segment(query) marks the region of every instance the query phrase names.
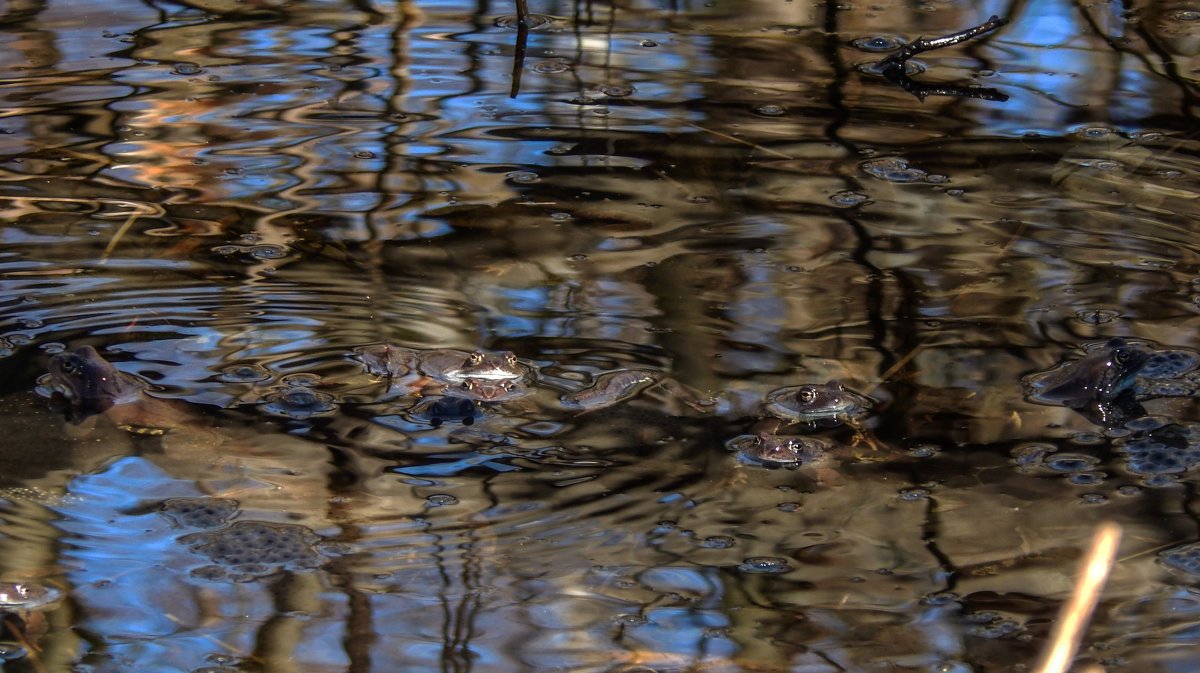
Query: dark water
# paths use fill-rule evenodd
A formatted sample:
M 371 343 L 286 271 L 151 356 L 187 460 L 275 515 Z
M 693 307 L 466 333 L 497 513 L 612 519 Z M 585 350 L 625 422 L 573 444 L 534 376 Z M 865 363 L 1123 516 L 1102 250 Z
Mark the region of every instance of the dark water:
M 1200 531 L 1194 467 L 1200 460 L 1196 381 L 1181 373 L 1126 426 L 1026 398 L 1021 377 L 1080 357 L 1116 335 L 1151 348 L 1195 349 L 1200 315 L 1198 87 L 1200 10 L 1175 3 L 847 3 L 763 2 L 531 4 L 544 18 L 528 33 L 517 97 L 510 97 L 518 37 L 508 4 L 235 1 L 17 0 L 0 7 L 0 387 L 6 440 L 0 443 L 0 579 L 54 589 L 57 601 L 5 616 L 3 671 L 1032 671 L 1096 524 L 1115 520 L 1125 532 L 1117 564 L 1079 655 L 1112 671 L 1193 671 L 1200 665 Z M 413 395 L 363 371 L 352 349 L 374 344 L 512 352 L 538 370 L 529 395 L 435 425 Z M 775 470 L 736 457 L 729 440 L 757 429 L 758 401 L 775 388 L 834 379 L 880 402 L 860 426 L 817 430 L 832 449 L 821 465 Z M 151 422 L 97 416 L 74 426 L 34 391 L 52 354 L 88 345 L 150 385 L 146 400 L 173 401 Z M 913 96 L 869 73 L 877 44 L 956 32 L 997 13 L 1012 21 L 992 36 L 913 58 L 919 82 L 995 87 L 1008 101 Z M 659 385 L 587 414 L 558 401 L 596 375 L 626 367 L 644 370 L 717 403 L 699 408 Z

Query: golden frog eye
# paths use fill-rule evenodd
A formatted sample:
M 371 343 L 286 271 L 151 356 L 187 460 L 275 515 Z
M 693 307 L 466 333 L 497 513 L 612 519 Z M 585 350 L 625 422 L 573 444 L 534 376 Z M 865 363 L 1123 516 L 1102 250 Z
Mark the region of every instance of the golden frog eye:
M 806 387 L 797 392 L 797 397 L 802 403 L 810 404 L 816 401 L 817 397 L 817 393 L 815 389 Z
M 478 352 L 474 352 L 469 356 L 468 361 L 470 365 L 479 365 L 483 361 L 484 357 L 483 353 Z

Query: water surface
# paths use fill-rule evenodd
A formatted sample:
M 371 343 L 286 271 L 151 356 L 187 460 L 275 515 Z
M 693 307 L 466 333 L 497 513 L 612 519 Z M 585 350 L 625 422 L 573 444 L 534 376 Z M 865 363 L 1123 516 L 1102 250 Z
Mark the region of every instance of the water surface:
M 32 612 L 8 611 L 3 641 L 26 640 L 4 671 L 1016 671 L 1035 663 L 1096 524 L 1116 520 L 1126 531 L 1118 562 L 1079 655 L 1115 671 L 1191 671 L 1200 605 L 1194 463 L 1200 460 L 1194 381 L 1181 372 L 1175 394 L 1146 401 L 1142 425 L 1106 427 L 1071 408 L 1026 399 L 1021 377 L 1078 358 L 1113 336 L 1159 348 L 1196 348 L 1200 283 L 1196 110 L 1200 13 L 1190 5 L 937 2 L 882 9 L 865 2 L 541 3 L 521 54 L 509 4 L 213 1 L 10 2 L 0 20 L 0 216 L 0 428 L 0 579 L 55 587 L 64 597 Z M 509 350 L 538 370 L 530 396 L 436 425 L 413 409 L 421 400 L 362 370 L 353 349 L 383 342 L 421 349 Z M 861 426 L 814 430 L 834 448 L 822 466 L 772 469 L 737 457 L 728 442 L 759 427 L 759 401 L 778 387 L 838 380 L 880 402 Z M 179 419 L 168 433 L 131 432 L 106 416 L 71 425 L 35 390 L 52 354 L 88 345 L 149 385 L 148 397 L 175 402 Z M 993 35 L 912 59 L 916 81 L 996 88 L 1007 101 L 935 96 L 920 100 L 872 73 L 884 47 L 977 25 L 994 13 L 1011 21 Z M 699 409 L 659 385 L 586 414 L 558 400 L 594 375 L 625 368 L 645 370 L 719 403 Z

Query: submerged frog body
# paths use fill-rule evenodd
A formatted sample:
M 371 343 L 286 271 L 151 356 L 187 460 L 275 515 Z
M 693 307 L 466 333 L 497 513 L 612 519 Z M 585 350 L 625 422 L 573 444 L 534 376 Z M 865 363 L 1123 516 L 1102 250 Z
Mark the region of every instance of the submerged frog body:
M 1078 410 L 1100 405 L 1111 404 L 1132 388 L 1142 367 L 1150 360 L 1152 352 L 1141 345 L 1129 343 L 1119 338 L 1113 338 L 1081 358 L 1061 364 L 1050 370 L 1039 372 L 1026 376 L 1023 381 L 1030 399 L 1044 404 L 1059 405 Z
M 69 403 L 68 416 L 71 421 L 77 423 L 86 417 L 107 412 L 115 406 L 140 401 L 145 385 L 141 380 L 119 371 L 91 346 L 83 346 L 72 352 L 59 353 L 53 356 L 49 364 L 51 387 Z
M 596 377 L 592 384 L 584 389 L 562 395 L 559 400 L 565 407 L 587 411 L 601 409 L 634 396 L 650 384 L 657 382 L 659 377 L 652 371 L 636 369 L 623 369 L 604 373 Z
M 853 420 L 866 414 L 873 408 L 874 402 L 871 398 L 846 388 L 838 382 L 832 381 L 825 384 L 807 384 L 781 388 L 767 394 L 765 408 L 766 412 L 774 417 L 793 423 L 806 423 L 814 425 L 834 425 Z

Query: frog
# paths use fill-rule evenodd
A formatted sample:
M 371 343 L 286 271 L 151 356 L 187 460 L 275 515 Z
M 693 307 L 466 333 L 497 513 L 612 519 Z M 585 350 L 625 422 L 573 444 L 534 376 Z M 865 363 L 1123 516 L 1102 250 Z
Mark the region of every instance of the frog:
M 636 395 L 650 384 L 658 383 L 660 378 L 656 372 L 640 369 L 621 369 L 603 373 L 595 377 L 590 385 L 582 389 L 560 395 L 560 403 L 565 407 L 585 412 L 605 408 Z
M 1134 388 L 1139 372 L 1150 360 L 1154 352 L 1140 344 L 1115 337 L 1103 343 L 1085 345 L 1086 356 L 1063 363 L 1051 369 L 1026 375 L 1022 380 L 1028 398 L 1037 403 L 1066 407 L 1079 412 L 1090 420 L 1104 426 L 1114 426 L 1145 413 L 1135 398 Z
M 814 427 L 821 426 L 828 427 L 852 421 L 869 413 L 876 403 L 872 398 L 849 389 L 837 381 L 830 381 L 824 384 L 805 384 L 780 388 L 772 391 L 766 395 L 764 409 L 771 416 L 790 423 L 804 423 Z
M 476 351 L 470 353 L 449 349 L 440 349 L 421 353 L 419 360 L 419 369 L 426 375 L 434 379 L 446 382 L 458 382 L 470 379 L 478 379 L 494 381 L 524 380 L 531 374 L 531 369 L 519 361 L 511 351 L 501 351 L 489 353 Z
M 825 457 L 830 445 L 821 439 L 799 435 L 779 435 L 765 431 L 752 435 L 740 435 L 727 442 L 728 447 L 737 451 L 740 458 L 754 463 L 777 466 L 793 466 L 816 463 Z
M 78 426 L 88 423 L 82 430 L 90 431 L 93 417 L 103 416 L 121 429 L 137 435 L 163 436 L 165 444 L 182 449 L 211 448 L 225 443 L 229 439 L 226 435 L 207 425 L 202 417 L 177 401 L 160 399 L 147 394 L 150 386 L 139 378 L 121 371 L 88 344 L 70 352 L 58 353 L 51 358 L 48 367 L 49 372 L 45 380 L 51 397 L 66 401 L 65 415 L 70 424 Z
M 49 375 L 52 389 L 68 402 L 67 415 L 71 422 L 77 424 L 87 417 L 107 412 L 114 407 L 140 401 L 146 384 L 139 379 L 118 370 L 90 345 L 84 345 L 72 352 L 58 353 L 51 358 L 49 365 Z

